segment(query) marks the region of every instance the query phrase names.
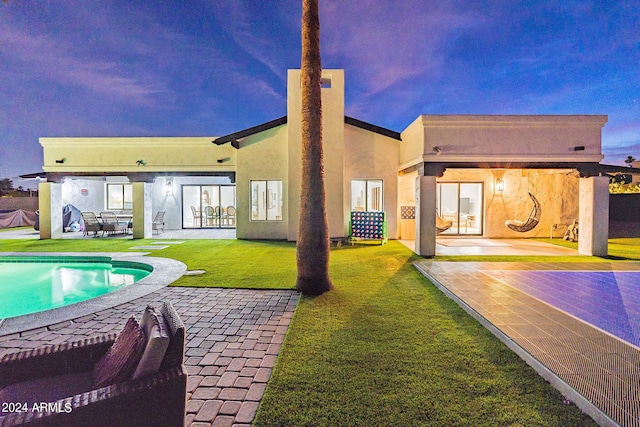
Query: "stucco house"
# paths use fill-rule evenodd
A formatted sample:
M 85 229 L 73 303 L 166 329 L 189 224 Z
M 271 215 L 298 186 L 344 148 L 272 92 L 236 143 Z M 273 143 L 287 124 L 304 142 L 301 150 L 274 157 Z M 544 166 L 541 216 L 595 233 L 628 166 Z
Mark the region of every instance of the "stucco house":
M 353 211 L 385 211 L 389 239 L 415 240 L 416 254 L 434 256 L 436 236 L 476 236 L 503 238 L 560 236 L 576 218 L 580 225 L 579 252 L 604 256 L 607 250 L 608 216 L 608 177 L 601 174 L 601 131 L 608 117 L 600 115 L 523 116 L 468 115 L 420 115 L 401 133 L 344 116 L 344 70 L 323 69 L 323 120 L 326 186 L 330 234 L 334 239 L 348 236 L 350 216 Z M 205 228 L 235 228 L 238 239 L 277 239 L 296 240 L 300 191 L 300 113 L 301 107 L 300 70 L 288 70 L 287 113 L 284 117 L 221 137 L 41 138 L 47 181 L 40 184 L 40 238 L 59 238 L 62 234 L 61 205 L 72 204 L 84 211 L 132 211 L 134 239 L 152 236 L 151 220 L 157 211 L 165 211 L 166 229 Z M 510 229 L 504 223 L 516 220 L 536 225 L 526 231 Z M 444 231 L 435 228 L 438 220 L 451 225 Z M 527 221 L 535 206 L 536 221 Z

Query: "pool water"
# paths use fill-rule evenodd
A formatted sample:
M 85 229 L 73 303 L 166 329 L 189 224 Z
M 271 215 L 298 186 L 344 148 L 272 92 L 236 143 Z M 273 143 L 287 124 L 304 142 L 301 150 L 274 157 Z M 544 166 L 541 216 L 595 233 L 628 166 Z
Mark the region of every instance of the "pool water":
M 76 262 L 68 260 L 47 262 L 41 259 L 33 262 L 14 261 L 0 261 L 0 319 L 24 315 L 69 305 L 97 297 L 123 288 L 147 276 L 150 271 L 125 264 L 120 265 L 106 261 L 86 262 Z
M 640 348 L 640 271 L 562 271 L 552 270 L 506 271 L 484 271 L 484 273 L 500 281 L 589 323 Z

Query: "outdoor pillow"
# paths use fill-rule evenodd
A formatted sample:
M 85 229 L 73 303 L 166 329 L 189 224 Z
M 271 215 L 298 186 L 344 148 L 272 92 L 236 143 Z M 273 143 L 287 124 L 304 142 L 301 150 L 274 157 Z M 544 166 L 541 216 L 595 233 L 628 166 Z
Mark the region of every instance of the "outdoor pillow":
M 133 374 L 132 379 L 140 378 L 152 374 L 156 373 L 159 369 L 169 344 L 170 338 L 169 331 L 163 316 L 156 307 L 148 306 L 145 310 L 141 322 L 141 327 L 146 336 L 146 345 L 139 363 Z
M 131 316 L 111 347 L 96 364 L 94 368 L 94 381 L 97 388 L 108 386 L 116 383 L 125 381 L 130 379 L 130 375 L 138 363 L 142 355 L 146 339 L 144 333 L 135 317 Z

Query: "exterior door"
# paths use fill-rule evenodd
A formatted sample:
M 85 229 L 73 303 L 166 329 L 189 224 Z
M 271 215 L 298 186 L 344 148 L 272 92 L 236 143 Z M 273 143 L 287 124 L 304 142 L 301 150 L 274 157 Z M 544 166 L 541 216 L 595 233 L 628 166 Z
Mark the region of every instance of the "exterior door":
M 236 200 L 235 185 L 182 185 L 182 194 L 183 228 L 235 228 L 237 215 L 236 208 Z
M 437 184 L 437 213 L 444 221 L 452 221 L 452 227 L 440 234 L 442 235 L 483 235 L 484 209 L 483 203 L 484 197 L 484 182 L 442 182 Z

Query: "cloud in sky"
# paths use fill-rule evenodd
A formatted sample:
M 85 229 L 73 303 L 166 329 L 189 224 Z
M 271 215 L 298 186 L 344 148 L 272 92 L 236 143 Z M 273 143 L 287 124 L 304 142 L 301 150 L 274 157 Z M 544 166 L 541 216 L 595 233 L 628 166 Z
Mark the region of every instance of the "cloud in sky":
M 321 19 L 321 25 L 329 23 L 331 29 L 323 32 L 323 50 L 336 65 L 329 66 L 343 67 L 359 77 L 365 90 L 364 96 L 378 93 L 400 81 L 413 77 L 420 76 L 428 78 L 442 74 L 447 45 L 461 33 L 479 24 L 484 18 L 473 11 L 447 10 L 441 7 L 426 7 L 418 2 L 392 2 L 367 1 L 346 3 L 335 0 L 326 3 Z
M 0 116 L 0 175 L 14 176 L 41 169 L 40 136 L 222 135 L 286 115 L 286 70 L 300 67 L 300 0 L 280 0 L 211 2 L 202 0 L 188 1 L 88 2 L 77 0 L 0 3 L 0 108 L 8 113 Z M 362 120 L 400 131 L 420 114 L 609 114 L 609 122 L 603 132 L 603 146 L 608 159 L 618 160 L 621 151 L 636 150 L 640 140 L 640 10 L 634 2 L 602 1 L 525 2 L 428 1 L 320 0 L 323 67 L 346 69 L 346 113 Z
M 144 78 L 131 72 L 131 67 L 124 67 L 122 63 L 113 59 L 91 56 L 76 50 L 78 40 L 47 34 L 35 34 L 27 27 L 4 25 L 0 34 L 0 51 L 6 63 L 19 67 L 21 81 L 39 80 L 47 84 L 57 84 L 67 86 L 76 86 L 95 96 L 103 96 L 109 99 L 129 103 L 151 104 L 154 96 L 167 91 L 161 80 L 146 72 Z

